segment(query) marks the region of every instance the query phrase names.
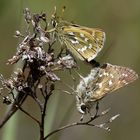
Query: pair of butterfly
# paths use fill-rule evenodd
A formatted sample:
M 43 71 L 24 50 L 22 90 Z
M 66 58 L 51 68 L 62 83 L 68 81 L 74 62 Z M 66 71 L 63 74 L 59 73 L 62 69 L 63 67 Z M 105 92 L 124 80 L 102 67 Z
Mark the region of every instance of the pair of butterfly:
M 92 69 L 90 74 L 86 77 L 85 78 L 83 77 L 77 87 L 76 92 L 76 98 L 77 108 L 79 112 L 83 114 L 90 113 L 90 111 L 95 103 L 104 97 L 109 93 L 111 93 L 116 90 L 132 82 L 138 78 L 138 76 L 135 71 L 132 70 L 128 68 L 109 64 L 107 64 L 109 63 L 105 64 L 101 67 L 95 68 Z M 69 51 L 80 59 L 89 62 L 93 60 L 103 48 L 105 40 L 105 32 L 99 29 L 85 27 L 77 25 L 61 20 L 57 20 L 56 16 L 52 16 L 52 24 L 54 27 L 54 32 L 56 36 L 61 43 L 66 45 L 66 46 Z
M 100 67 L 99 67 L 92 69 L 90 73 L 87 77 L 82 77 L 81 75 L 81 80 L 77 87 L 75 91 L 76 95 L 76 102 L 78 111 L 83 114 L 89 113 L 92 108 L 94 104 L 104 97 L 109 93 L 111 93 L 116 90 L 132 82 L 138 78 L 138 75 L 132 70 L 128 68 L 109 64 L 108 63 Z M 73 24 L 62 20 L 58 20 L 55 15 L 52 18 L 52 24 L 54 28 L 54 29 L 49 32 L 54 34 L 58 39 L 61 43 L 66 45 L 68 50 L 70 50 L 72 54 L 73 54 L 82 60 L 86 60 L 88 62 L 92 61 L 98 54 L 102 49 L 104 45 L 105 39 L 105 34 L 102 30 L 98 29 L 85 27 Z M 17 106 L 16 108 L 14 103 L 10 109 L 7 113 L 5 117 L 0 123 L 0 128 L 4 126 L 4 125 L 11 116 L 17 111 Z M 19 98 L 20 94 L 17 96 L 17 100 L 22 101 L 23 96 Z

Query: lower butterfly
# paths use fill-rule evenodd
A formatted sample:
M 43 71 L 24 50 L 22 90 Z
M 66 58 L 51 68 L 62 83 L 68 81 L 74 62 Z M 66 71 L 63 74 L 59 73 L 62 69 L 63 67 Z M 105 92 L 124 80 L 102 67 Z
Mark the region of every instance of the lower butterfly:
M 74 24 L 71 23 L 60 19 L 55 16 L 57 15 L 53 15 L 52 18 L 52 24 L 54 28 L 53 30 L 55 34 L 55 35 L 61 43 L 62 45 L 66 45 L 67 49 L 74 55 L 78 58 L 82 60 L 86 60 L 89 62 L 95 58 L 102 49 L 104 45 L 105 39 L 105 31 L 104 33 L 101 29 L 91 28 L 86 27 Z
M 138 76 L 135 71 L 126 67 L 119 66 L 115 65 L 112 65 L 108 63 L 106 64 L 105 64 L 101 67 L 95 68 L 91 70 L 90 74 L 86 77 L 80 77 L 82 78 L 80 82 L 77 87 L 76 92 L 76 102 L 78 111 L 82 114 L 85 114 L 90 113 L 91 110 L 94 104 L 97 103 L 97 102 L 108 94 L 134 81 L 138 78 Z

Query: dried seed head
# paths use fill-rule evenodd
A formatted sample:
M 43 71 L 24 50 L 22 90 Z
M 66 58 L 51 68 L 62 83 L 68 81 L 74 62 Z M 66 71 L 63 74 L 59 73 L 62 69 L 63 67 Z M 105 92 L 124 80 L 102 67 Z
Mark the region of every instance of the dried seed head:
M 10 105 L 12 102 L 10 98 L 8 97 L 10 96 L 5 96 L 7 97 L 3 97 L 3 103 L 7 105 Z

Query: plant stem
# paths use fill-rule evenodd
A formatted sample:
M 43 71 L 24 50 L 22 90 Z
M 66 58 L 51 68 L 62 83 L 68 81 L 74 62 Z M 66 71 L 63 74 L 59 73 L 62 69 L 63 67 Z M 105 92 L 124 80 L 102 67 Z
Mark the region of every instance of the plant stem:
M 45 101 L 43 105 L 42 104 L 41 112 L 41 116 L 40 129 L 40 140 L 45 140 L 44 137 L 44 126 L 45 122 L 46 110 L 48 100 L 50 96 L 51 94 L 52 96 L 52 91 L 51 88 L 48 94 L 46 94 L 46 96 Z

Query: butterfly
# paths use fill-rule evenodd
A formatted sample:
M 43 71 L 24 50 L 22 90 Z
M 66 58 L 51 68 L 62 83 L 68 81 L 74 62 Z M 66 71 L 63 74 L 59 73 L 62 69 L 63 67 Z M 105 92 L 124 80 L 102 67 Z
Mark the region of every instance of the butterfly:
M 62 45 L 66 45 L 67 49 L 68 50 L 75 56 L 81 60 L 85 60 L 89 62 L 93 60 L 98 54 L 102 49 L 104 45 L 105 39 L 105 31 L 104 33 L 101 29 L 91 28 L 86 27 L 74 24 L 61 19 L 55 16 L 57 15 L 55 13 L 52 17 L 51 22 L 54 28 L 52 31 L 55 31 L 52 33 L 56 34 L 54 36 L 59 40 Z
M 90 74 L 86 77 L 82 77 L 81 81 L 80 82 L 77 86 L 76 91 L 76 105 L 78 110 L 81 114 L 85 114 L 90 113 L 91 110 L 94 105 L 94 104 L 107 95 L 124 86 L 134 81 L 138 78 L 138 76 L 135 71 L 126 67 L 118 66 L 107 63 L 100 67 L 97 67 L 91 70 Z

